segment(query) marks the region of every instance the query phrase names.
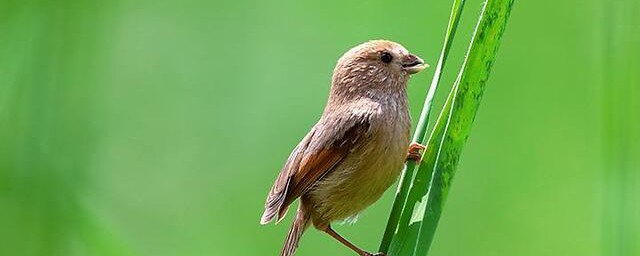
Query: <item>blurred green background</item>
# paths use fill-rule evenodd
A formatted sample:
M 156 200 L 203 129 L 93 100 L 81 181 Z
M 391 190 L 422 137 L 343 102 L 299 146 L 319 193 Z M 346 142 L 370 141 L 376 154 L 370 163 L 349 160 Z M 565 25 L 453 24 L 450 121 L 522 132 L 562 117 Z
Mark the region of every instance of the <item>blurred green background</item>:
M 384 38 L 398 41 L 430 63 L 436 64 L 450 9 L 450 1 L 241 1 L 168 0 L 60 1 L 4 0 L 0 2 L 0 255 L 277 255 L 291 220 L 290 216 L 279 225 L 259 226 L 265 196 L 290 150 L 318 119 L 326 99 L 332 69 L 338 57 L 350 47 L 371 39 Z M 640 255 L 640 57 L 640 1 L 564 0 L 560 1 L 516 1 L 502 45 L 434 241 L 430 255 L 532 255 Z M 357 224 L 338 226 L 337 230 L 369 251 L 378 247 L 393 195 L 392 187 L 381 200 L 362 214 Z M 461 62 L 482 4 L 481 0 L 468 0 L 436 105 L 441 105 Z M 320 232 L 312 230 L 304 235 L 298 255 L 352 255 L 350 251 Z M 414 76 L 409 88 L 412 116 L 417 116 L 434 69 Z

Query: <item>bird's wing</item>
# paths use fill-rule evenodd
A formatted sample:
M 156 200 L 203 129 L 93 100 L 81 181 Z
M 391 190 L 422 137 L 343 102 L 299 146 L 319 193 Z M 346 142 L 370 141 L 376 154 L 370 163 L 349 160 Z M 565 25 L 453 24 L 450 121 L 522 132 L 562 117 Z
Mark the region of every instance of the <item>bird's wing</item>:
M 341 162 L 358 144 L 368 133 L 370 125 L 368 117 L 364 116 L 352 116 L 347 118 L 336 118 L 329 122 L 320 122 L 309 132 L 292 152 L 269 193 L 265 206 L 265 210 L 260 223 L 265 224 L 277 217 L 278 222 L 285 215 L 289 205 L 310 188 L 319 180 Z

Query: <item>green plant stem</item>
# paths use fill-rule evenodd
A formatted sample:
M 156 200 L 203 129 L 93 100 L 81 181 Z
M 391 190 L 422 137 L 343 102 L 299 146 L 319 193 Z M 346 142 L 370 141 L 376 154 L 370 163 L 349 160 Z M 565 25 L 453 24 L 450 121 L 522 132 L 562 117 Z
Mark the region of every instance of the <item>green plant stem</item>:
M 420 201 L 426 208 L 419 228 L 417 240 L 413 255 L 426 255 L 433 239 L 455 172 L 464 145 L 467 139 L 476 114 L 501 41 L 514 0 L 490 0 L 485 3 L 464 63 L 434 130 L 430 139 L 429 146 L 437 144 L 437 149 L 431 150 L 427 157 L 424 167 L 419 168 L 418 173 L 423 172 L 431 173 L 431 180 L 426 200 Z
M 404 202 L 395 234 L 391 238 L 391 242 L 388 248 L 389 255 L 426 255 L 430 247 L 451 183 L 464 144 L 467 138 L 481 99 L 487 80 L 514 0 L 490 0 L 484 5 L 464 62 L 429 139 L 423 164 L 418 167 Z M 417 128 L 416 134 L 422 136 L 417 131 L 427 126 L 423 124 Z M 403 183 L 409 178 L 403 176 Z M 421 131 L 423 136 L 426 128 Z M 408 168 L 413 167 L 410 162 Z M 416 137 L 422 140 L 424 137 Z
M 442 75 L 442 71 L 450 50 L 450 49 L 464 5 L 465 0 L 455 0 L 453 5 L 443 46 L 428 93 L 427 93 L 416 129 L 413 136 L 412 142 L 424 144 L 429 122 L 430 111 L 438 84 Z M 396 231 L 401 214 L 404 206 L 417 164 L 414 160 L 408 160 L 402 174 L 390 215 L 385 230 L 379 251 L 383 252 L 387 252 L 392 239 Z

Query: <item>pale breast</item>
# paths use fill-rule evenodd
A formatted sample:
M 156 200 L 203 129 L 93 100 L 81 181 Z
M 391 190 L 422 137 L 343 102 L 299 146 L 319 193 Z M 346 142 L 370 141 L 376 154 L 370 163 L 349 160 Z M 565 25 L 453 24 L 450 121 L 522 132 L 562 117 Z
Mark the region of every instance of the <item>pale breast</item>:
M 377 200 L 396 180 L 403 166 L 409 141 L 410 120 L 406 109 L 389 106 L 378 106 L 377 112 L 370 117 L 370 129 L 365 140 L 361 143 L 337 166 L 312 189 L 309 193 L 317 212 L 318 217 L 328 222 L 345 218 L 355 215 Z M 357 109 L 353 111 L 362 111 Z

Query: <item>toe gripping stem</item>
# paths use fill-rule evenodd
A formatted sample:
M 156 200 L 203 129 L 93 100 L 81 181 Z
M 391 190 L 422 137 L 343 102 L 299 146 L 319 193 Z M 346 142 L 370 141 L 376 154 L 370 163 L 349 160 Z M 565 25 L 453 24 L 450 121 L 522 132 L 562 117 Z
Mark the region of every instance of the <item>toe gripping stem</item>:
M 411 143 L 408 149 L 408 153 L 406 159 L 407 160 L 413 160 L 417 163 L 421 162 L 423 158 L 424 151 L 427 147 L 423 145 L 415 142 L 412 143 Z

